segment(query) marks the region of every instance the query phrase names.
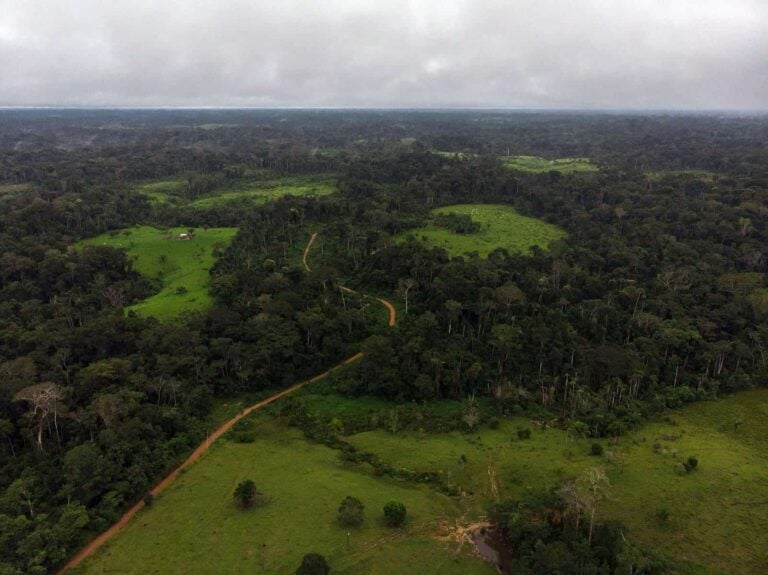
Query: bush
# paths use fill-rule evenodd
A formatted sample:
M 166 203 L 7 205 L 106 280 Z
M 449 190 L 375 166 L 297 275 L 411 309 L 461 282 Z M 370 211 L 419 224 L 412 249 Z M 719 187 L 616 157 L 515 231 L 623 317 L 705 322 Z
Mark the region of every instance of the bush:
M 523 440 L 529 439 L 531 436 L 531 429 L 529 428 L 519 428 L 517 431 L 517 435 L 518 439 Z
M 603 446 L 601 444 L 597 443 L 592 443 L 590 451 L 591 455 L 597 456 L 601 456 L 603 454 L 604 450 Z
M 663 524 L 667 523 L 669 519 L 670 515 L 669 511 L 666 507 L 662 507 L 656 510 L 655 516 L 658 521 Z
M 364 517 L 364 504 L 358 499 L 348 495 L 341 503 L 338 512 L 338 520 L 342 525 L 352 527 L 358 527 L 363 523 Z
M 689 473 L 696 469 L 698 465 L 698 460 L 695 456 L 690 456 L 683 464 L 686 473 Z
M 296 571 L 296 575 L 328 575 L 330 572 L 330 568 L 326 560 L 322 555 L 315 553 L 309 553 L 304 556 L 301 564 Z
M 257 490 L 253 481 L 251 480 L 245 480 L 237 485 L 234 491 L 233 495 L 238 505 L 243 508 L 247 508 L 256 505 L 261 505 L 265 502 L 263 494 Z
M 491 429 L 495 430 L 499 428 L 500 424 L 500 422 L 498 418 L 491 418 L 488 423 L 490 429 Z
M 151 492 L 147 492 L 144 496 L 143 499 L 144 505 L 147 507 L 151 507 L 154 501 L 154 496 Z
M 391 527 L 399 527 L 405 522 L 406 516 L 406 509 L 403 503 L 395 501 L 389 501 L 384 507 L 384 516 L 386 524 Z

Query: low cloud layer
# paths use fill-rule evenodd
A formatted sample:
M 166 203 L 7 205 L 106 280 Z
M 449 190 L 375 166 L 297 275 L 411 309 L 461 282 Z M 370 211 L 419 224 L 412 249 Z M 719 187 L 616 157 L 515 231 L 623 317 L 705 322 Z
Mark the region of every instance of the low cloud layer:
M 768 109 L 768 2 L 764 0 L 309 0 L 180 0 L 176 1 L 122 0 L 0 0 L 0 105 L 227 106 L 482 107 L 664 109 Z

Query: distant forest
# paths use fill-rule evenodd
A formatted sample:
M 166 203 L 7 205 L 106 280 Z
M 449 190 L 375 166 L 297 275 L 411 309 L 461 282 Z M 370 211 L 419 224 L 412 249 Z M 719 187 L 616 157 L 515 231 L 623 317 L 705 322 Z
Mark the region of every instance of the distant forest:
M 49 573 L 92 535 L 103 530 L 205 437 L 216 400 L 243 394 L 253 397 L 295 383 L 362 349 L 366 358 L 333 378 L 334 389 L 348 395 L 373 395 L 418 405 L 442 399 L 492 398 L 493 409 L 481 417 L 533 412 L 596 437 L 620 435 L 664 408 L 766 383 L 768 334 L 768 117 L 730 115 L 539 113 L 493 111 L 107 110 L 1 110 L 0 119 L 0 575 Z M 152 294 L 156 287 L 136 272 L 125 252 L 108 246 L 73 247 L 81 239 L 139 224 L 160 227 L 236 227 L 240 230 L 210 271 L 215 307 L 169 323 L 125 312 L 126 307 Z M 424 244 L 414 231 L 431 220 L 431 209 L 462 203 L 506 204 L 564 230 L 567 237 L 528 252 L 457 255 Z M 244 199 L 201 207 L 156 201 L 136 191 L 138 183 L 178 177 L 192 199 L 235 181 L 330 173 L 339 193 L 320 196 L 290 196 L 259 205 Z M 520 171 L 504 165 L 503 157 L 588 158 L 599 170 L 573 173 Z M 400 308 L 398 328 L 389 330 L 368 306 L 337 288 L 342 284 L 391 298 Z M 313 232 L 320 232 L 311 273 L 302 268 L 301 252 Z M 472 223 L 448 219 L 448 225 L 472 232 Z

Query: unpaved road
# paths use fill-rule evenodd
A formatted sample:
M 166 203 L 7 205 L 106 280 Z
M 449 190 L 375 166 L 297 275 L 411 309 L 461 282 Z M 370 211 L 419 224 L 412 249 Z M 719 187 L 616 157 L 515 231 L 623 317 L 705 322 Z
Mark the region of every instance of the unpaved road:
M 333 372 L 362 358 L 364 353 L 358 352 L 335 366 L 305 381 L 296 384 L 248 407 L 238 414 L 221 425 L 202 443 L 191 453 L 187 459 L 152 488 L 150 492 L 155 496 L 159 495 L 170 485 L 183 469 L 189 466 L 203 455 L 214 441 L 218 439 L 244 417 L 297 390 L 308 384 L 321 380 L 327 377 Z M 142 499 L 125 512 L 115 524 L 94 539 L 74 556 L 68 562 L 58 573 L 61 574 L 77 566 L 117 533 L 124 526 L 145 506 Z M 396 322 L 396 310 L 390 302 L 380 298 L 375 298 L 388 309 L 390 315 L 389 320 L 389 325 L 394 326 Z M 307 262 L 307 255 L 318 234 L 314 232 L 308 242 L 303 254 L 302 260 L 306 271 L 312 271 Z M 340 286 L 343 290 L 354 293 L 358 293 L 348 287 Z

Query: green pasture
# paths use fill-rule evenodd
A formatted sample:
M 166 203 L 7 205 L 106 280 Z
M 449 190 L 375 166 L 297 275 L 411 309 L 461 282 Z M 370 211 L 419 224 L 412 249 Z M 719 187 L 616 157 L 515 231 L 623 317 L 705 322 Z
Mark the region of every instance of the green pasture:
M 682 177 L 696 178 L 704 181 L 711 182 L 717 177 L 717 173 L 706 170 L 700 169 L 681 169 L 677 170 L 664 170 L 647 172 L 646 177 L 652 181 L 659 181 L 667 177 L 675 178 Z
M 256 436 L 254 443 L 238 443 L 223 439 L 156 499 L 151 509 L 141 511 L 120 534 L 82 565 L 81 574 L 227 574 L 250 573 L 293 574 L 307 552 L 319 552 L 327 558 L 334 574 L 378 574 L 491 575 L 495 571 L 472 555 L 468 547 L 437 540 L 443 523 L 461 515 L 461 503 L 428 488 L 376 477 L 366 471 L 342 463 L 336 450 L 307 442 L 299 431 L 269 420 L 252 418 L 249 423 Z M 238 482 L 251 478 L 268 499 L 266 506 L 242 511 L 234 505 L 232 493 Z M 359 528 L 344 528 L 336 522 L 338 505 L 347 494 L 360 498 L 365 506 L 365 523 Z M 389 499 L 404 502 L 409 514 L 404 528 L 390 529 L 382 523 L 382 508 Z
M 225 437 L 157 499 L 151 509 L 142 511 L 120 534 L 83 565 L 82 573 L 293 573 L 304 553 L 314 550 L 326 556 L 336 574 L 456 573 L 487 574 L 494 572 L 470 553 L 469 546 L 443 540 L 447 525 L 467 524 L 481 518 L 485 507 L 498 498 L 523 496 L 524 492 L 549 488 L 594 466 L 604 466 L 611 481 L 609 497 L 598 510 L 599 520 L 622 520 L 628 538 L 656 551 L 669 562 L 674 574 L 764 574 L 768 565 L 768 446 L 763 439 L 768 431 L 768 390 L 756 390 L 670 412 L 618 440 L 598 440 L 605 448 L 603 456 L 589 455 L 593 438 L 574 436 L 545 422 L 521 418 L 502 419 L 495 430 L 484 426 L 473 432 L 434 433 L 377 429 L 343 437 L 359 449 L 373 452 L 387 463 L 415 471 L 440 471 L 445 479 L 461 487 L 462 496 L 449 498 L 426 486 L 372 475 L 367 465 L 352 466 L 341 461 L 338 451 L 306 441 L 300 432 L 262 413 L 243 422 L 254 435 L 254 443 L 236 443 Z M 353 399 L 308 393 L 302 396 L 308 409 L 319 417 L 354 418 L 361 411 L 374 413 L 394 409 L 394 404 L 374 398 Z M 343 529 L 335 521 L 338 504 L 347 494 L 360 498 L 366 506 L 366 521 L 361 529 Z M 241 511 L 232 503 L 232 492 L 237 482 L 251 478 L 270 500 L 266 507 Z M 404 530 L 390 530 L 381 523 L 381 506 L 391 498 L 404 502 L 410 515 Z M 690 455 L 699 458 L 698 468 L 688 475 L 679 471 L 680 463 Z M 532 429 L 531 439 L 518 439 L 517 429 Z M 456 410 L 456 402 L 448 402 L 439 409 Z M 665 521 L 659 517 L 662 508 L 669 515 Z
M 654 550 L 670 562 L 677 573 L 748 574 L 768 572 L 768 444 L 764 441 L 768 428 L 768 389 L 742 393 L 719 401 L 696 404 L 669 414 L 616 441 L 598 440 L 606 448 L 603 457 L 590 456 L 591 438 L 570 437 L 564 430 L 523 419 L 503 420 L 497 430 L 483 429 L 476 433 L 429 434 L 413 432 L 392 433 L 378 429 L 346 438 L 358 448 L 377 453 L 384 461 L 416 471 L 441 470 L 447 479 L 459 485 L 478 509 L 494 499 L 488 470 L 495 471 L 500 497 L 517 497 L 530 490 L 554 486 L 594 465 L 605 466 L 611 481 L 610 498 L 599 512 L 600 518 L 621 520 L 628 528 L 628 536 Z M 699 467 L 690 474 L 680 474 L 679 465 L 689 455 L 699 458 Z M 517 439 L 517 428 L 532 428 L 531 439 Z M 670 517 L 664 522 L 657 515 L 664 508 Z
M 215 251 L 225 248 L 236 232 L 236 228 L 193 229 L 193 239 L 186 241 L 177 239 L 180 233 L 189 232 L 188 228 L 174 228 L 163 230 L 147 226 L 139 226 L 115 232 L 111 232 L 83 241 L 79 245 L 105 245 L 125 249 L 137 272 L 158 284 L 158 293 L 128 308 L 140 315 L 156 317 L 161 320 L 171 320 L 191 311 L 205 310 L 213 301 L 208 291 L 210 269 L 216 258 Z
M 515 209 L 507 205 L 481 204 L 462 204 L 437 208 L 432 213 L 436 215 L 450 213 L 468 215 L 482 227 L 478 233 L 460 234 L 433 224 L 407 232 L 398 236 L 399 241 L 410 234 L 430 245 L 444 248 L 451 254 L 460 255 L 476 252 L 483 258 L 497 248 L 505 248 L 511 253 L 527 253 L 534 245 L 546 250 L 551 242 L 565 237 L 566 233 L 557 227 L 538 219 L 520 215 Z
M 535 156 L 499 156 L 501 164 L 510 169 L 532 173 L 541 173 L 553 171 L 564 173 L 577 173 L 595 172 L 599 170 L 598 166 L 593 163 L 587 158 L 561 158 L 550 160 Z
M 223 180 L 208 194 L 195 198 L 189 198 L 186 193 L 187 183 L 183 176 L 138 184 L 136 189 L 155 203 L 163 203 L 200 209 L 205 209 L 243 200 L 258 204 L 262 204 L 288 195 L 299 196 L 322 196 L 336 193 L 335 179 L 329 175 L 296 176 L 264 179 L 264 170 L 252 170 L 249 176 L 233 181 Z

